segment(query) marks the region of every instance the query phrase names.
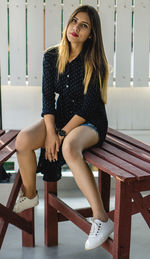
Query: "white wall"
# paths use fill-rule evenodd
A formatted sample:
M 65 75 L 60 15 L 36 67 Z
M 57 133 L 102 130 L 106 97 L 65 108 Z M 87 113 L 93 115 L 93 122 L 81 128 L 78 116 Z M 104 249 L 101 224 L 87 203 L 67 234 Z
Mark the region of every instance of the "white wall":
M 128 88 L 124 87 L 120 88 L 116 87 L 117 88 L 109 88 L 107 110 L 108 114 L 109 126 L 117 129 L 126 130 L 150 130 L 150 118 L 149 114 L 150 108 L 150 87 L 139 87 Z
M 31 125 L 37 121 L 41 118 L 40 113 L 41 115 L 41 87 L 32 86 L 26 87 L 28 86 L 2 86 L 2 120 L 3 128 L 6 129 L 21 129 L 30 125 Z
M 124 88 L 110 87 L 108 93 L 108 103 L 106 106 L 107 112 L 108 114 L 109 126 L 118 129 L 125 130 L 150 130 L 150 118 L 149 114 L 150 108 L 150 87 L 132 88 Z M 3 129 L 21 129 L 27 126 L 31 125 L 37 121 L 41 118 L 41 87 L 37 86 L 32 87 L 23 86 L 25 87 L 13 86 L 2 86 L 2 101 L 3 123 Z

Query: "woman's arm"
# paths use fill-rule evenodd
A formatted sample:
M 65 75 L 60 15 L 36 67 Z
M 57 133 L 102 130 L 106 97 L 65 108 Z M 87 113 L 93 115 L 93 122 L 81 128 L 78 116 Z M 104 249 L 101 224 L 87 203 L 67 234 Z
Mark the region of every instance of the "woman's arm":
M 46 133 L 49 134 L 56 134 L 55 125 L 55 118 L 53 114 L 48 114 L 44 115 L 44 120 L 46 128 Z
M 51 53 L 47 52 L 44 54 L 43 61 L 43 68 L 42 85 L 42 117 L 44 117 L 44 115 L 50 114 L 55 115 L 55 95 L 54 78 L 54 66 L 55 66 L 54 62 L 54 58 Z
M 57 153 L 58 153 L 60 145 L 60 141 L 58 135 L 56 134 L 55 123 L 55 119 L 54 115 L 50 114 L 46 114 L 45 116 L 44 114 L 44 119 L 46 130 L 45 148 L 45 158 L 49 160 L 49 161 L 53 161 L 58 159 Z
M 67 131 L 66 132 L 67 135 L 71 130 L 72 130 L 86 121 L 84 118 L 77 115 L 74 115 L 71 119 L 62 129 L 63 130 Z
M 42 117 L 44 117 L 44 120 L 46 129 L 45 150 L 46 150 L 45 154 L 45 158 L 50 160 L 51 161 L 56 159 L 57 161 L 57 153 L 59 149 L 60 143 L 59 139 L 56 133 L 55 124 L 55 97 L 54 76 L 54 70 L 55 62 L 54 57 L 51 52 L 47 52 L 44 54 L 43 63 L 43 69 L 42 90 L 42 96 L 43 100 L 42 113 Z

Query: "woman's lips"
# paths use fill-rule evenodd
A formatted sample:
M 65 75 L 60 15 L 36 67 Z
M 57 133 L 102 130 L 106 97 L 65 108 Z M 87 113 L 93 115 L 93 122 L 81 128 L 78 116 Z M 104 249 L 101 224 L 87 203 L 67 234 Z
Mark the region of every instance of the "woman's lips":
M 73 32 L 72 34 L 71 32 L 72 36 L 77 37 L 79 36 L 77 34 Z

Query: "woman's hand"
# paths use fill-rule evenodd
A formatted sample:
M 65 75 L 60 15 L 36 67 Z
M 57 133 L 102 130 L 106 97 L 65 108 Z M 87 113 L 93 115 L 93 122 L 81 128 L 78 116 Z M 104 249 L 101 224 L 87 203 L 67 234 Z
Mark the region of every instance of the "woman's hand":
M 64 139 L 64 136 L 60 136 L 58 133 L 58 136 L 60 144 L 61 145 Z
M 61 142 L 57 134 L 56 133 L 52 134 L 48 133 L 46 136 L 45 143 L 45 159 L 47 159 L 51 162 L 52 161 L 58 160 L 58 156 L 57 156 Z

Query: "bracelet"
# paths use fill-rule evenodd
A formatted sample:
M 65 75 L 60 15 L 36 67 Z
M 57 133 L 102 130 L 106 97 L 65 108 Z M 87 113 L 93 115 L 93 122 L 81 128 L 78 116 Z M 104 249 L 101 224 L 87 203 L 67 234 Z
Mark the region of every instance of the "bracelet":
M 61 129 L 59 130 L 58 131 L 58 135 L 61 136 L 65 137 L 66 135 L 66 131 Z

